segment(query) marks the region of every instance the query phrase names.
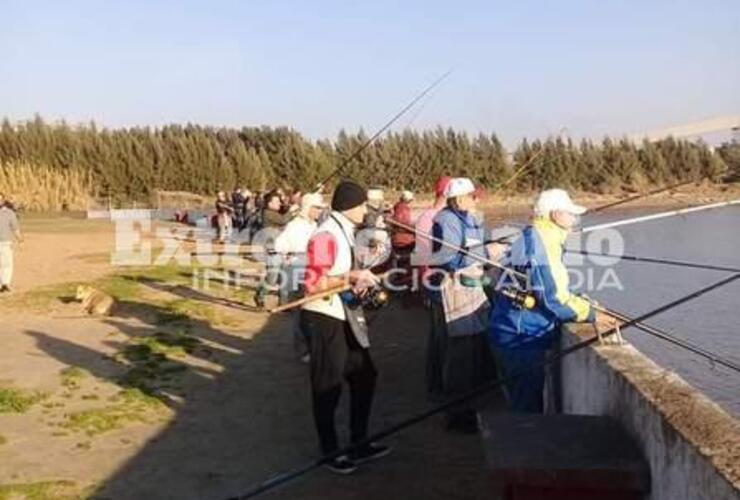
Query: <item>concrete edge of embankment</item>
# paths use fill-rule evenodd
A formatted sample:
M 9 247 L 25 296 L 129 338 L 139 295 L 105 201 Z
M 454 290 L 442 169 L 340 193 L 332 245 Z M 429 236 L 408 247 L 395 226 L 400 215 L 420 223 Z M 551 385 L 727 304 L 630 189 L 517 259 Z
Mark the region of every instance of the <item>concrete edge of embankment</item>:
M 651 467 L 652 481 L 651 499 L 702 498 L 740 498 L 740 422 L 672 371 L 662 368 L 630 345 L 620 346 L 598 346 L 581 350 L 565 357 L 562 365 L 563 408 L 566 413 L 608 415 L 617 418 L 631 435 L 638 441 Z M 567 347 L 584 338 L 593 335 L 593 329 L 572 325 L 564 330 L 563 346 Z

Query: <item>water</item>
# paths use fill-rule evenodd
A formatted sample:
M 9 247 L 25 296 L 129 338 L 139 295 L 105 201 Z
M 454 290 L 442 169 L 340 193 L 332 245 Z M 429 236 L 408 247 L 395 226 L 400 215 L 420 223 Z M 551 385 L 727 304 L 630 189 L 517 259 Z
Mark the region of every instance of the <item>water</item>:
M 740 207 L 729 207 L 616 228 L 624 239 L 624 255 L 630 255 L 697 262 L 716 265 L 740 267 Z M 740 279 L 657 316 L 646 322 L 740 364 Z M 622 290 L 610 288 L 588 291 L 589 295 L 603 303 L 632 316 L 638 316 L 728 276 L 729 272 L 701 270 L 647 263 L 621 261 L 611 267 L 622 286 Z M 709 360 L 634 329 L 624 331 L 624 336 L 637 348 L 662 366 L 675 371 L 735 416 L 740 416 L 740 374 L 724 367 L 713 367 Z M 607 268 L 596 265 L 587 257 L 581 269 L 589 269 L 584 273 L 595 285 L 606 277 Z M 640 214 L 583 218 L 583 226 Z M 577 244 L 574 239 L 567 246 Z

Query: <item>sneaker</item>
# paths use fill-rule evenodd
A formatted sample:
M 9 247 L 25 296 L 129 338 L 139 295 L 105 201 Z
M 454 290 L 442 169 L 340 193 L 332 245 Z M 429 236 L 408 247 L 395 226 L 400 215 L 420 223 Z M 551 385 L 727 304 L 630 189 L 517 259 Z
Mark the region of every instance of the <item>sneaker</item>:
M 392 450 L 391 446 L 380 445 L 373 443 L 367 445 L 350 454 L 350 460 L 356 464 L 362 464 L 381 458 L 390 454 Z
M 326 463 L 325 466 L 327 469 L 334 473 L 342 475 L 347 475 L 351 474 L 357 470 L 356 464 L 345 455 L 342 455 Z

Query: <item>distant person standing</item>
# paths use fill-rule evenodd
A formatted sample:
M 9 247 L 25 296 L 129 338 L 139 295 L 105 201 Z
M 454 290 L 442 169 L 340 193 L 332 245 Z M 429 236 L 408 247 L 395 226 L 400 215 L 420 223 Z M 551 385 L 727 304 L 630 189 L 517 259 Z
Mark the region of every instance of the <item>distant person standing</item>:
M 14 267 L 13 262 L 13 246 L 16 242 L 21 243 L 22 239 L 18 222 L 17 217 L 12 207 L 3 194 L 0 193 L 0 293 L 6 293 L 11 291 L 10 287 L 12 279 Z
M 404 275 L 394 284 L 401 285 L 407 285 L 411 284 L 411 279 L 410 256 L 414 248 L 415 238 L 415 233 L 413 227 L 414 223 L 412 213 L 411 203 L 415 197 L 412 192 L 404 190 L 401 194 L 399 201 L 393 206 L 392 213 L 392 220 L 406 226 L 402 227 L 391 224 L 391 242 L 395 268 L 404 270 Z
M 232 219 L 233 227 L 237 227 L 237 231 L 241 230 L 243 224 L 244 218 L 244 205 L 245 201 L 243 193 L 241 188 L 236 188 L 233 192 L 231 196 L 232 201 L 233 213 Z
M 285 227 L 295 215 L 295 211 L 282 212 L 283 205 L 281 194 L 277 190 L 270 192 L 264 196 L 264 205 L 262 210 L 261 223 L 261 229 L 269 229 L 276 233 L 282 232 Z M 255 303 L 257 307 L 262 308 L 265 306 L 265 298 L 269 289 L 275 286 L 280 279 L 280 270 L 282 263 L 282 256 L 275 251 L 274 246 L 268 241 L 265 249 L 267 253 L 266 260 L 266 275 L 264 280 L 258 287 L 255 294 Z
M 442 176 L 437 181 L 434 188 L 435 198 L 433 205 L 422 212 L 416 221 L 415 247 L 411 259 L 411 264 L 421 268 L 421 282 L 430 275 L 430 265 L 432 262 L 432 243 L 428 236 L 432 233 L 434 219 L 439 212 L 445 208 L 447 201 L 445 195 L 445 191 L 452 177 L 446 176 Z
M 218 241 L 222 243 L 230 236 L 232 225 L 232 217 L 235 210 L 227 198 L 225 191 L 219 191 L 217 197 L 215 208 L 217 213 Z

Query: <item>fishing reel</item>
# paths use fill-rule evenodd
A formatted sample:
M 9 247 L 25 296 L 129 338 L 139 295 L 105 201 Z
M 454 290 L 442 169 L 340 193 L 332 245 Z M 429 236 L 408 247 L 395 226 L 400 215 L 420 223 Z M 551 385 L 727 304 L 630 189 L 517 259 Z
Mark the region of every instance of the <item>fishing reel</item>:
M 373 310 L 381 309 L 390 303 L 390 293 L 381 286 L 377 286 L 367 290 L 366 294 L 361 297 L 361 301 L 363 308 Z
M 517 308 L 531 310 L 536 306 L 536 300 L 534 296 L 526 291 L 514 288 L 501 288 L 499 293 L 510 300 Z
M 380 309 L 386 306 L 390 301 L 390 293 L 381 286 L 374 286 L 374 287 L 366 289 L 365 293 L 360 296 L 351 291 L 346 291 L 341 294 L 343 301 L 351 307 L 362 307 L 363 309 L 374 310 Z

